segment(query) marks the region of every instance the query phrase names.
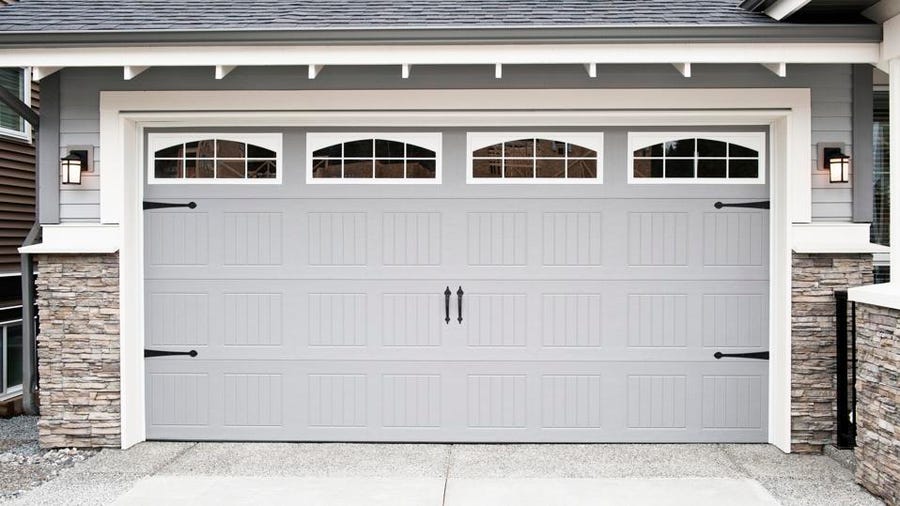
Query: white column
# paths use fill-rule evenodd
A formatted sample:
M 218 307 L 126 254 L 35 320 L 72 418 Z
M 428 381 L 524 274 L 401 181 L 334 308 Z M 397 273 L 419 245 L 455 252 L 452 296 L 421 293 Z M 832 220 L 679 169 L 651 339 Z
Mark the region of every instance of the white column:
M 891 249 L 890 260 L 893 283 L 898 283 L 900 270 L 900 58 L 896 58 L 889 61 L 889 117 L 890 131 L 889 135 L 890 151 L 890 165 L 889 169 L 890 179 L 890 239 Z

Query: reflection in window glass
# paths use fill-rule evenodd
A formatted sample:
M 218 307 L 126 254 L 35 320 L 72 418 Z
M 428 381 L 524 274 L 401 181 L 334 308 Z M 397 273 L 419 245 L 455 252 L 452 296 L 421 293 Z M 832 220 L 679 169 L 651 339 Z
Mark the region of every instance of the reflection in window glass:
M 639 147 L 632 152 L 632 177 L 636 179 L 732 179 L 758 179 L 760 174 L 760 156 L 759 151 L 737 144 L 713 139 L 697 138 L 680 139 Z
M 324 147 L 313 151 L 312 172 L 312 179 L 336 178 L 341 179 L 436 179 L 436 152 L 416 145 L 387 139 L 360 139 Z
M 227 179 L 275 179 L 277 175 L 277 154 L 272 150 L 244 142 L 222 139 L 206 139 L 165 147 L 154 152 L 153 173 L 155 178 L 171 180 L 184 179 L 196 180 L 208 179 L 212 180 Z
M 579 145 L 558 140 L 542 138 L 524 138 L 477 148 L 472 151 L 472 177 L 478 179 L 540 179 L 597 178 L 598 155 L 597 151 Z

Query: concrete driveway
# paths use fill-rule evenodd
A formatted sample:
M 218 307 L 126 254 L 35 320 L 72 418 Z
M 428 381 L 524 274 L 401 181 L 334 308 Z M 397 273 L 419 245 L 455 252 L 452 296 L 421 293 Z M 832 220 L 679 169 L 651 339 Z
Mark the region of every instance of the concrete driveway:
M 828 456 L 786 455 L 767 445 L 473 445 L 227 443 L 144 443 L 126 451 L 109 450 L 65 472 L 61 477 L 23 495 L 14 504 L 216 504 L 387 505 L 617 505 L 621 504 L 686 505 L 871 505 L 882 504 L 853 483 L 852 474 Z

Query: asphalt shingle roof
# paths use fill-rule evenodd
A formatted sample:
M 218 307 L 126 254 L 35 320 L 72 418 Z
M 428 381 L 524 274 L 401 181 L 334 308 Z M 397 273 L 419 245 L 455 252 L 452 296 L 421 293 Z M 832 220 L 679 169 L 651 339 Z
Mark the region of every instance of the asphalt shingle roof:
M 737 0 L 255 0 L 23 0 L 0 10 L 0 32 L 47 32 L 244 30 L 248 31 L 384 28 L 492 27 L 649 26 L 771 25 L 776 22 L 764 14 L 748 12 L 740 8 Z

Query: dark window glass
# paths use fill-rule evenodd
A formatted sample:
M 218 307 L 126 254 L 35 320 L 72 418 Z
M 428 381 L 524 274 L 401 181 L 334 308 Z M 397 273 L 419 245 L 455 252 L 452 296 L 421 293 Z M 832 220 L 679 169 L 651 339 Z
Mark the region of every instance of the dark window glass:
M 653 145 L 636 150 L 632 156 L 642 158 L 653 157 L 663 157 L 663 144 L 659 144 Z
M 504 159 L 504 177 L 509 178 L 534 178 L 534 160 L 528 159 Z
M 22 326 L 20 324 L 7 326 L 7 342 L 8 364 L 6 372 L 7 387 L 18 386 L 22 384 L 22 349 L 23 343 L 22 334 Z
M 247 158 L 275 158 L 276 154 L 274 151 L 261 147 L 248 144 L 247 147 Z
M 666 178 L 694 178 L 694 159 L 686 160 L 668 159 L 665 161 L 666 165 Z
M 404 162 L 402 159 L 396 160 L 375 160 L 375 178 L 404 178 Z
M 527 157 L 529 158 L 534 156 L 534 139 L 521 139 L 519 140 L 511 141 L 504 143 L 504 157 Z
M 313 160 L 313 178 L 338 178 L 342 177 L 342 163 L 340 160 L 324 159 Z
M 4 68 L 0 70 L 0 87 L 3 87 L 13 95 L 21 100 L 25 100 L 23 93 L 26 88 L 30 89 L 30 86 L 26 85 L 23 70 L 18 68 Z M 24 122 L 17 113 L 4 103 L 0 102 L 0 128 L 8 129 L 19 132 L 25 132 L 27 127 Z
M 682 139 L 682 140 L 666 142 L 665 147 L 666 157 L 695 157 L 695 139 Z
M 404 143 L 379 139 L 375 141 L 375 153 L 377 158 L 403 158 L 405 155 Z
M 699 159 L 697 168 L 698 172 L 697 177 L 702 178 L 725 178 L 727 175 L 727 171 L 726 160 L 722 159 Z
M 699 157 L 726 157 L 727 153 L 727 146 L 725 142 L 703 139 L 697 139 L 697 152 Z
M 580 146 L 572 144 L 568 144 L 568 156 L 571 158 L 595 158 L 597 155 L 597 151 L 590 149 Z
M 241 160 L 217 160 L 216 165 L 216 178 L 222 179 L 225 178 L 244 178 L 245 174 L 245 170 L 246 162 L 242 158 Z
M 729 178 L 757 178 L 759 175 L 758 160 L 729 160 Z
M 344 178 L 373 178 L 373 160 L 344 160 Z
M 478 178 L 498 178 L 502 177 L 502 159 L 473 159 L 473 177 Z
M 481 158 L 500 158 L 504 155 L 502 153 L 503 145 L 501 144 L 497 144 L 489 146 L 474 151 L 473 156 Z
M 338 144 L 320 149 L 313 152 L 313 158 L 340 158 L 342 155 L 342 144 Z
M 406 156 L 409 158 L 436 158 L 436 152 L 431 150 L 427 149 L 411 144 L 406 144 Z
M 178 144 L 155 152 L 155 158 L 182 158 L 184 155 L 184 144 Z
M 156 160 L 154 164 L 154 174 L 156 178 L 163 179 L 177 179 L 183 176 L 182 160 Z
M 276 177 L 276 162 L 273 160 L 251 160 L 247 162 L 247 177 L 253 179 L 270 179 Z
M 216 156 L 220 158 L 246 158 L 246 144 L 239 142 L 224 140 L 218 140 L 216 143 Z
M 663 159 L 634 159 L 634 178 L 663 178 Z
M 538 159 L 536 162 L 536 175 L 540 178 L 565 178 L 566 174 L 565 167 L 565 159 Z
M 185 156 L 191 158 L 213 158 L 215 153 L 215 140 L 204 140 L 202 141 L 198 141 L 185 144 Z
M 758 151 L 754 150 L 735 144 L 729 144 L 729 157 L 758 157 L 759 154 Z
M 190 178 L 215 178 L 213 160 L 186 160 L 185 165 L 185 177 Z
M 568 167 L 568 178 L 597 178 L 597 163 L 596 159 L 574 160 L 570 159 Z
M 406 177 L 416 179 L 434 179 L 436 176 L 436 160 L 432 159 L 433 160 L 408 160 L 406 163 Z
M 564 157 L 566 154 L 566 144 L 562 142 L 544 139 L 536 139 L 536 157 Z
M 344 158 L 371 158 L 373 155 L 373 142 L 370 138 L 369 140 L 363 140 L 348 142 L 344 144 Z

